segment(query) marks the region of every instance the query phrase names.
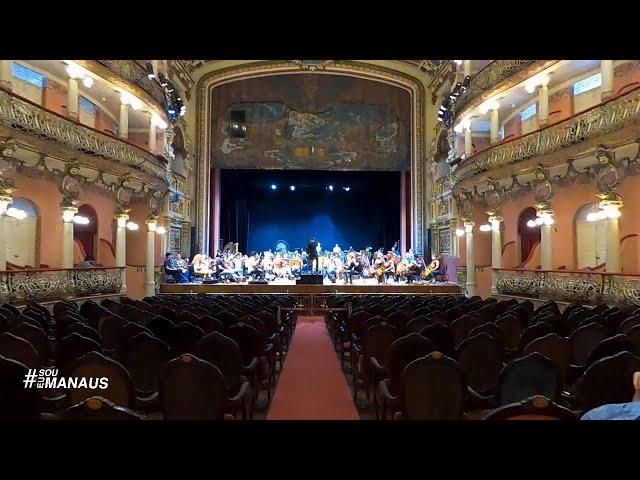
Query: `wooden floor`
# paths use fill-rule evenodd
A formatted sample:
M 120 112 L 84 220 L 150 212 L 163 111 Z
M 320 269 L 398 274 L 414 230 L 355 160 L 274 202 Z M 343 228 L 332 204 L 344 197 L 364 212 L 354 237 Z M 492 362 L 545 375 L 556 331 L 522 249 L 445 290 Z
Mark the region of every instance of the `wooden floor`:
M 298 294 L 306 295 L 349 294 L 425 294 L 441 295 L 462 294 L 460 286 L 448 283 L 436 284 L 414 284 L 348 285 L 335 284 L 331 285 L 305 285 L 283 284 L 200 284 L 191 283 L 187 284 L 160 284 L 160 294 L 195 294 L 199 293 L 216 294 Z

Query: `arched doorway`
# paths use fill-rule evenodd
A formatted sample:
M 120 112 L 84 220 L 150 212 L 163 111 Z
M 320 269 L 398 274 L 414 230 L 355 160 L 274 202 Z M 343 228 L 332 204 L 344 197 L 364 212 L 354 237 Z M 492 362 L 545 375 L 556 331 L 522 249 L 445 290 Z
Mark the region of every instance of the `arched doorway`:
M 90 204 L 84 204 L 79 207 L 77 215 L 75 216 L 88 219 L 87 223 L 74 222 L 74 241 L 80 244 L 84 252 L 85 256 L 91 257 L 95 259 L 97 254 L 97 245 L 98 217 L 96 211 Z
M 535 221 L 536 217 L 536 210 L 532 207 L 526 207 L 520 214 L 518 218 L 518 231 L 516 245 L 516 252 L 518 265 L 522 264 L 528 260 L 534 248 L 541 240 L 541 233 L 540 226 L 536 225 L 532 227 L 528 226 L 529 221 Z
M 588 268 L 593 268 L 606 263 L 606 220 L 597 218 L 595 221 L 588 221 L 587 216 L 591 213 L 597 213 L 600 209 L 597 202 L 592 202 L 583 206 L 576 212 L 575 219 L 575 226 L 576 242 L 575 246 L 576 256 L 576 264 L 578 269 Z
M 38 211 L 36 205 L 29 200 L 22 198 L 14 198 L 12 204 L 9 205 L 6 215 L 0 218 L 5 223 L 6 251 L 6 258 L 8 263 L 15 268 L 20 268 L 29 267 L 34 268 L 39 266 L 37 251 L 38 239 Z

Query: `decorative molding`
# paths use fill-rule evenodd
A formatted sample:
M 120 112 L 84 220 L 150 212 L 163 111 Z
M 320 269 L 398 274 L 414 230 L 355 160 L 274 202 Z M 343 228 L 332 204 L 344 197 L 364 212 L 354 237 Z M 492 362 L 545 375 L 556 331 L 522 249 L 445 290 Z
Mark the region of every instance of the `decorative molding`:
M 196 156 L 199 161 L 196 184 L 196 204 L 197 248 L 201 251 L 208 251 L 209 221 L 209 206 L 208 202 L 211 161 L 210 154 L 210 91 L 218 85 L 245 78 L 292 73 L 338 74 L 353 75 L 387 83 L 406 89 L 411 94 L 412 104 L 412 190 L 413 194 L 412 205 L 412 216 L 415 227 L 413 234 L 414 249 L 417 253 L 421 253 L 424 241 L 427 214 L 424 200 L 425 194 L 425 167 L 426 159 L 424 130 L 426 123 L 425 116 L 424 87 L 419 79 L 397 71 L 366 63 L 351 61 L 327 61 L 322 70 L 301 69 L 300 64 L 295 61 L 282 60 L 280 61 L 262 61 L 216 70 L 203 75 L 199 80 L 196 88 L 198 111 L 196 118 L 197 149 Z
M 506 90 L 558 62 L 560 60 L 495 60 L 471 77 L 469 86 L 456 102 L 456 119 L 455 123 L 469 111 L 489 98 Z

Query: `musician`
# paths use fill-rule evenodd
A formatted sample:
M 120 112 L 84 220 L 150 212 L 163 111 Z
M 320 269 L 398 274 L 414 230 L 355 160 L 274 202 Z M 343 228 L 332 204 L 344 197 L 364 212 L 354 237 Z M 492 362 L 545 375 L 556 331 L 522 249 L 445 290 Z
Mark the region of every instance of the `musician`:
M 239 280 L 234 271 L 234 267 L 218 252 L 214 261 L 214 268 L 220 280 L 224 281 L 237 283 Z
M 435 283 L 437 275 L 443 275 L 444 272 L 441 269 L 441 255 L 435 253 L 432 257 L 432 261 L 428 268 L 429 273 L 428 274 L 429 283 Z
M 278 278 L 291 278 L 291 271 L 289 266 L 286 262 L 285 258 L 279 253 L 277 253 L 273 263 L 273 270 L 277 277 Z
M 336 255 L 341 255 L 342 251 L 342 250 L 338 243 L 337 242 L 333 249 L 333 253 Z
M 350 251 L 347 257 L 344 273 L 345 279 L 345 284 L 353 284 L 352 277 L 354 273 L 361 274 L 363 270 L 363 264 L 357 256 L 355 252 Z
M 388 251 L 386 256 L 382 257 L 383 259 L 382 263 L 379 267 L 376 272 L 376 276 L 379 283 L 383 283 L 383 279 L 386 284 L 386 280 L 390 275 L 393 276 L 395 272 L 395 264 L 393 255 L 393 251 Z
M 309 267 L 312 271 L 316 271 L 318 268 L 318 257 L 320 245 L 316 241 L 312 235 L 309 239 L 306 251 L 308 262 Z
M 245 262 L 245 266 L 247 270 L 247 275 L 252 277 L 257 280 L 260 280 L 264 278 L 265 273 L 260 263 L 260 256 L 256 251 L 252 251 L 250 255 Z
M 178 283 L 181 273 L 181 269 L 178 267 L 177 262 L 172 252 L 166 252 L 165 257 L 164 266 L 165 274 L 174 278 L 175 282 Z
M 176 262 L 177 266 L 180 270 L 180 274 L 179 283 L 189 283 L 191 276 L 191 268 L 188 261 L 188 258 L 182 258 L 181 253 L 176 253 Z

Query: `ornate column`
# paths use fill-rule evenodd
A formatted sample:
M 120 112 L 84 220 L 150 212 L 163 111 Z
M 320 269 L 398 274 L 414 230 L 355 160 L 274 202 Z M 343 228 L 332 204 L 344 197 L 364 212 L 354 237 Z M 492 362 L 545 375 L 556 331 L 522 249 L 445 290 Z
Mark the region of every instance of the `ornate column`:
M 501 268 L 502 247 L 501 230 L 500 228 L 503 218 L 492 213 L 489 218 L 492 234 L 492 273 L 491 294 L 494 295 L 498 293 L 496 286 L 497 278 L 497 273 L 494 269 Z
M 146 262 L 145 265 L 145 292 L 146 296 L 151 296 L 155 295 L 155 280 L 154 276 L 155 264 L 155 234 L 157 227 L 157 221 L 155 217 L 151 217 L 146 221 L 147 229 Z
M 473 153 L 473 146 L 471 126 L 471 120 L 467 120 L 463 126 L 465 135 L 464 148 L 465 158 L 470 157 Z
M 170 242 L 171 220 L 169 211 L 170 195 L 169 190 L 164 196 L 162 202 L 162 210 L 161 223 L 165 230 L 165 232 L 162 237 L 162 241 L 161 246 L 162 249 L 161 254 L 163 255 L 170 250 Z M 181 253 L 180 251 L 175 253 Z
M 471 66 L 471 60 L 463 60 L 463 73 L 465 77 L 468 76 L 470 76 L 472 71 Z
M 78 118 L 78 79 L 72 76 L 70 76 L 68 80 L 67 103 L 67 112 L 70 119 L 77 120 Z
M 115 216 L 117 222 L 116 235 L 116 266 L 122 268 L 121 275 L 121 293 L 125 294 L 127 290 L 126 279 L 126 226 L 129 215 L 126 213 L 120 213 Z
M 540 126 L 544 126 L 548 124 L 549 118 L 549 103 L 548 86 L 549 78 L 545 77 L 539 87 L 538 98 L 538 120 Z
M 150 120 L 149 130 L 148 149 L 151 153 L 156 153 L 157 146 L 156 129 L 156 123 L 153 115 L 151 115 Z
M 74 218 L 79 209 L 76 206 L 63 203 L 61 206 L 63 223 L 62 260 L 61 268 L 71 269 L 74 265 L 73 260 L 74 230 Z
M 491 109 L 491 121 L 490 140 L 491 144 L 499 143 L 500 139 L 499 138 L 499 112 L 498 114 L 499 105 L 493 105 Z
M 7 195 L 0 195 L 0 270 L 6 270 L 6 258 L 7 244 L 5 235 L 5 221 L 6 213 L 8 206 L 13 200 L 11 196 Z
M 602 78 L 601 99 L 604 100 L 608 98 L 613 94 L 614 88 L 614 69 L 613 60 L 601 60 L 601 72 Z
M 466 287 L 466 296 L 471 297 L 475 295 L 476 284 L 475 279 L 475 263 L 473 245 L 473 232 L 474 222 L 470 221 L 464 221 L 464 227 L 466 235 L 466 266 L 467 270 Z
M 621 268 L 620 261 L 620 247 L 619 224 L 619 219 L 621 215 L 620 209 L 623 205 L 622 199 L 617 194 L 611 193 L 606 198 L 601 201 L 599 205 L 606 215 L 606 272 L 620 272 Z
M 552 226 L 554 222 L 553 216 L 554 212 L 549 205 L 537 205 L 537 216 L 542 220 L 541 227 L 541 247 L 540 251 L 541 269 L 546 270 L 553 270 L 552 245 Z
M 158 60 L 151 60 L 151 63 L 153 71 L 157 79 L 159 71 L 158 70 Z
M 0 85 L 4 88 L 10 91 L 12 90 L 12 82 L 13 78 L 12 67 L 13 62 L 10 60 L 0 60 Z
M 121 99 L 120 111 L 119 120 L 119 137 L 124 139 L 128 138 L 128 103 L 129 103 L 127 98 L 123 96 Z

